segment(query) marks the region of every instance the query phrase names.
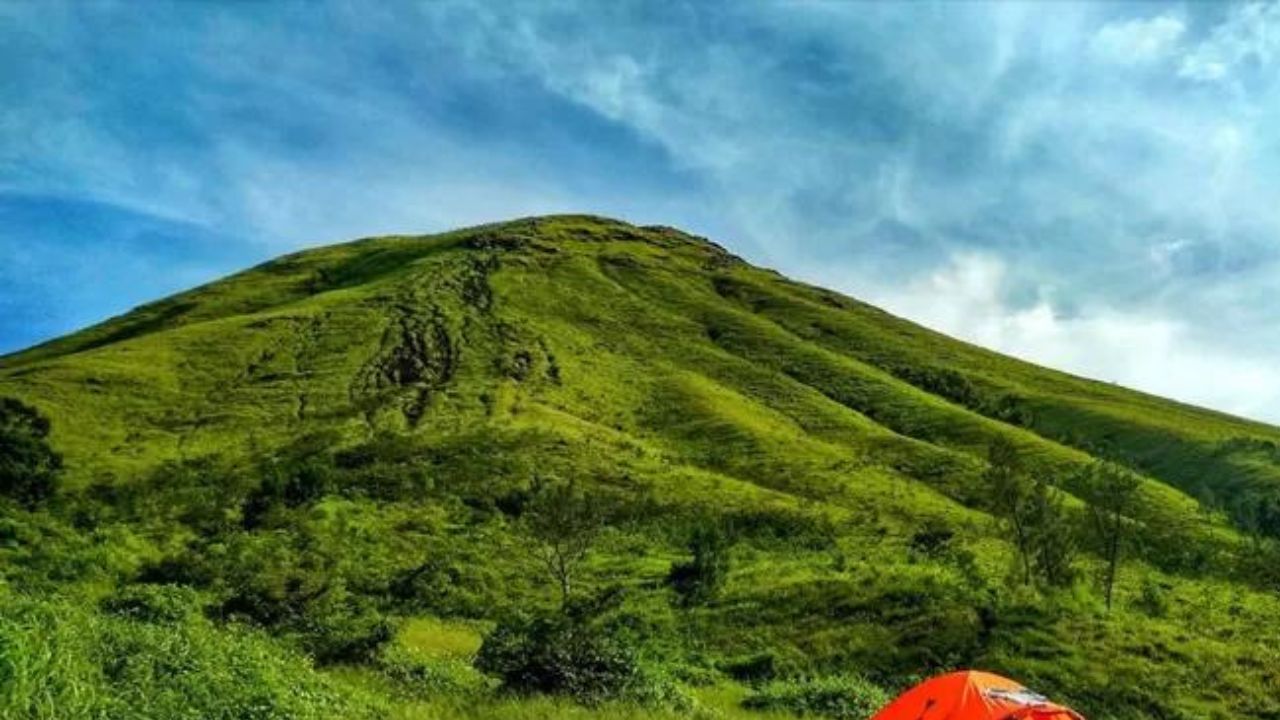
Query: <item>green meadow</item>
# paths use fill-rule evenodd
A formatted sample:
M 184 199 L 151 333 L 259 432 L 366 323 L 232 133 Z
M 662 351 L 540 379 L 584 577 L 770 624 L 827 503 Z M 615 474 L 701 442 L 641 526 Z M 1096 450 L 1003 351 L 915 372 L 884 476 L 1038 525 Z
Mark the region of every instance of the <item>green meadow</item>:
M 0 475 L 9 483 L 0 513 L 0 718 L 865 718 L 892 695 L 935 673 L 974 666 L 1010 676 L 1094 719 L 1280 718 L 1280 429 L 1031 365 L 938 334 L 853 299 L 749 265 L 703 237 L 587 216 L 552 216 L 488 225 L 433 236 L 372 238 L 290 255 L 0 360 Z

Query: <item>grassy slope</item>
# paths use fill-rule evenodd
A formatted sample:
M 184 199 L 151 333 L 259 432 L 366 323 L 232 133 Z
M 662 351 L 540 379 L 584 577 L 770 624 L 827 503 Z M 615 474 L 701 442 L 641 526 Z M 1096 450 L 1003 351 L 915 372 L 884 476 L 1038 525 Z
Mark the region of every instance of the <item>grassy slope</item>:
M 748 266 L 710 243 L 670 230 L 567 215 L 526 220 L 423 238 L 380 238 L 299 253 L 143 308 L 90 329 L 0 360 L 0 395 L 14 395 L 47 413 L 75 484 L 110 477 L 124 483 L 169 459 L 269 451 L 324 430 L 354 444 L 383 429 L 413 433 L 430 442 L 470 446 L 493 459 L 476 473 L 560 472 L 654 493 L 669 502 L 727 513 L 782 506 L 820 514 L 842 529 L 837 549 L 804 553 L 755 550 L 738 566 L 728 596 L 696 618 L 714 653 L 727 658 L 780 647 L 825 666 L 890 674 L 915 665 L 946 664 L 946 658 L 921 658 L 911 643 L 930 630 L 908 614 L 886 618 L 905 593 L 932 601 L 950 592 L 948 574 L 907 560 L 903 539 L 928 516 L 961 526 L 987 576 L 1003 573 L 1009 551 L 982 512 L 984 450 L 993 437 L 1007 437 L 1070 491 L 1070 471 L 1100 454 L 1130 457 L 1148 474 L 1138 520 L 1147 541 L 1230 552 L 1240 541 L 1224 519 L 1204 513 L 1190 495 L 1226 500 L 1280 485 L 1280 466 L 1262 443 L 1280 441 L 1278 429 L 1037 367 L 947 338 L 845 297 Z M 1231 583 L 1141 563 L 1121 585 L 1122 598 L 1135 596 L 1140 575 L 1176 588 L 1170 617 L 1105 620 L 1079 609 L 1002 624 L 979 658 L 1088 705 L 1109 693 L 1140 691 L 1153 671 L 1177 708 L 1202 717 L 1241 707 L 1273 710 L 1275 651 L 1280 608 L 1272 597 Z M 657 541 L 605 554 L 598 572 L 641 586 L 661 579 L 673 550 Z M 927 621 L 972 626 L 974 615 L 942 605 Z M 1229 662 L 1234 669 L 1205 685 L 1195 662 Z

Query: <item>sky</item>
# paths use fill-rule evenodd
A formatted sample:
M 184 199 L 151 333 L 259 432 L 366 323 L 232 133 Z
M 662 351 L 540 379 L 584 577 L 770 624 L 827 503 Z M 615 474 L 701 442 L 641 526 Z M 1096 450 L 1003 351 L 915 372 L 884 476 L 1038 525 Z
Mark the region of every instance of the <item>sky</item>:
M 1193 3 L 763 2 L 543 2 L 71 3 L 0 0 L 0 353 L 17 350 L 288 251 L 372 235 L 422 233 L 534 214 L 583 211 L 708 235 L 750 261 L 847 293 L 952 335 L 1050 366 L 1250 417 L 1280 421 L 1280 5 Z

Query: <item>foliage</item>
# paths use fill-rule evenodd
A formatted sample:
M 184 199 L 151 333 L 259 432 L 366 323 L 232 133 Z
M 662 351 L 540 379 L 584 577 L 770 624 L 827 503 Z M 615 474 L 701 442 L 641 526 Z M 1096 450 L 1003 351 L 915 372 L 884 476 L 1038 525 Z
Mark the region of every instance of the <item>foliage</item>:
M 1138 597 L 1133 600 L 1134 607 L 1150 616 L 1159 618 L 1166 617 L 1171 610 L 1167 587 L 1152 578 L 1144 578 L 1142 582 Z
M 442 695 L 479 700 L 488 691 L 488 685 L 474 669 L 457 661 L 443 660 L 429 661 L 413 657 L 402 651 L 393 650 L 384 654 L 378 658 L 376 666 L 380 673 L 393 682 L 401 693 L 412 697 L 425 699 Z
M 521 515 L 521 527 L 531 540 L 529 549 L 558 589 L 562 606 L 569 604 L 574 586 L 574 580 L 597 538 L 606 525 L 606 517 L 597 501 L 587 497 L 573 484 L 552 480 L 537 482 Z
M 845 720 L 865 720 L 888 703 L 890 696 L 880 687 L 858 676 L 832 676 L 813 679 L 791 680 L 770 682 L 755 690 L 743 703 L 748 707 L 764 710 L 785 710 L 803 716 L 819 716 Z
M 930 518 L 910 537 L 910 548 L 915 552 L 927 558 L 936 559 L 944 557 L 951 552 L 955 534 L 954 530 L 944 521 L 938 518 Z
M 1118 571 L 1125 538 L 1130 529 L 1130 516 L 1133 512 L 1141 482 L 1138 476 L 1115 463 L 1100 461 L 1089 468 L 1083 496 L 1088 502 L 1105 567 L 1103 582 L 1105 602 L 1109 611 L 1112 606 L 1114 587 Z
M 1078 526 L 1066 512 L 1064 495 L 1043 478 L 1033 481 L 1025 506 L 1018 511 L 1024 514 L 1024 523 L 1030 530 L 1031 563 L 1038 577 L 1051 587 L 1067 587 L 1075 581 L 1077 574 L 1075 564 L 1077 549 Z
M 1028 476 L 1016 449 L 1008 441 L 1000 440 L 992 444 L 989 451 L 989 467 L 985 476 L 989 483 L 992 507 L 1011 535 L 1020 558 L 1023 584 L 1030 584 L 1034 578 L 1052 587 L 1068 587 L 1076 578 L 1074 563 L 1078 531 L 1071 517 L 1066 513 L 1064 495 L 1042 477 L 1032 479 Z
M 28 508 L 34 508 L 53 496 L 62 467 L 62 457 L 50 447 L 48 440 L 50 425 L 48 420 L 33 408 L 14 398 L 0 397 L 0 495 L 11 499 Z
M 194 717 L 229 720 L 249 719 L 262 720 L 378 716 L 313 672 L 306 661 L 259 634 L 232 629 L 217 629 L 194 614 L 159 625 L 119 615 L 100 615 L 64 600 L 31 600 L 8 597 L 0 610 L 0 718 L 67 720 L 113 717 L 168 719 Z
M 382 237 L 292 255 L 0 361 L 0 393 L 40 412 L 16 411 L 25 453 L 17 482 L 44 488 L 0 507 L 0 643 L 2 710 L 13 717 L 125 717 L 678 718 L 706 709 L 711 718 L 761 717 L 739 702 L 765 683 L 774 695 L 806 698 L 771 712 L 778 719 L 809 710 L 822 686 L 860 677 L 889 689 L 956 667 L 982 667 L 1015 677 L 1095 718 L 1278 717 L 1274 668 L 1280 667 L 1280 545 L 1272 536 L 1280 478 L 1277 429 L 1053 372 L 956 342 L 847 298 L 752 267 L 698 237 L 596 218 L 565 216 L 522 220 L 428 237 Z M 1096 461 L 1124 462 L 1141 481 L 1124 504 L 1094 493 Z M 616 587 L 616 604 L 591 614 L 576 608 Z M 473 668 L 479 651 L 494 679 Z M 1101 588 L 1074 579 L 1100 575 Z
M 689 550 L 692 555 L 690 560 L 673 564 L 667 578 L 683 604 L 690 605 L 703 603 L 713 598 L 722 590 L 730 570 L 730 543 L 724 531 L 713 522 L 704 522 L 697 525 L 692 532 L 689 543 Z
M 533 692 L 566 695 L 586 704 L 597 704 L 607 700 L 628 699 L 647 704 L 661 705 L 686 704 L 687 700 L 667 680 L 643 665 L 638 648 L 618 627 L 598 615 L 598 609 L 579 606 L 526 619 L 514 619 L 499 624 L 485 639 L 475 661 L 476 668 L 499 678 L 508 690 L 521 693 Z
M 101 604 L 102 610 L 107 614 L 142 622 L 162 624 L 182 623 L 191 619 L 200 612 L 198 596 L 195 592 L 182 586 L 162 585 L 132 585 L 120 589 L 113 595 L 104 599 Z

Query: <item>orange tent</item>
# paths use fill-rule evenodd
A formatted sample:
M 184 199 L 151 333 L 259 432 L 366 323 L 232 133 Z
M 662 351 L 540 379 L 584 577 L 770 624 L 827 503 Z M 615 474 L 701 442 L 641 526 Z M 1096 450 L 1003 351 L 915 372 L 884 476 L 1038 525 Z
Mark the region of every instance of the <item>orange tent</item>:
M 900 696 L 874 716 L 871 720 L 1085 720 L 1082 716 L 1068 708 L 1054 703 L 1014 681 L 994 674 L 978 671 L 960 671 L 936 677 L 917 685 Z

